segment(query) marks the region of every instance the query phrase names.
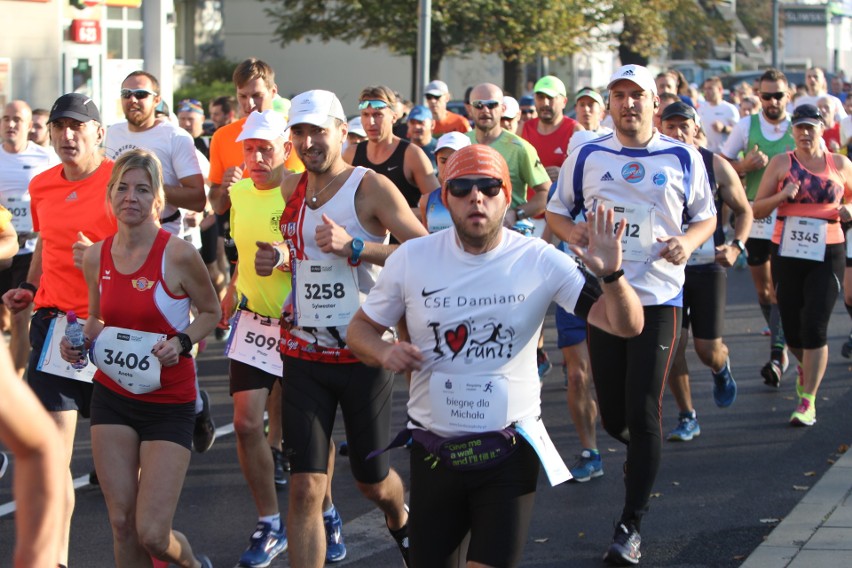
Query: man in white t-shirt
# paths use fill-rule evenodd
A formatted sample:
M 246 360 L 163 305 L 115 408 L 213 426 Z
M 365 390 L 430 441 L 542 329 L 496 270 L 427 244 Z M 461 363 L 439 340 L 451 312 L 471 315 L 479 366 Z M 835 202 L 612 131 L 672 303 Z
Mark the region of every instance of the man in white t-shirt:
M 158 79 L 145 71 L 133 71 L 122 81 L 121 102 L 126 121 L 112 125 L 107 130 L 105 144 L 107 158 L 114 160 L 127 151 L 138 148 L 144 149 L 156 154 L 162 163 L 166 204 L 160 219 L 163 228 L 175 235 L 180 235 L 182 223 L 179 208 L 202 212 L 206 201 L 203 178 L 192 137 L 183 129 L 167 120 L 156 120 L 155 109 L 161 100 Z
M 615 335 L 630 336 L 640 333 L 643 319 L 639 298 L 623 276 L 619 241 L 626 225 L 615 225 L 613 213 L 600 207 L 591 214 L 588 252 L 574 250 L 595 275 L 580 270 L 574 260 L 539 239 L 526 238 L 502 226 L 511 201 L 508 166 L 499 152 L 486 145 L 470 145 L 450 156 L 441 195 L 451 214 L 454 227 L 405 243 L 390 257 L 366 301 L 351 322 L 348 338 L 353 351 L 364 363 L 398 372 L 412 371 L 407 415 L 414 442 L 411 453 L 411 501 L 410 558 L 412 566 L 448 566 L 468 531 L 471 535 L 466 560 L 479 566 L 517 566 L 523 551 L 539 470 L 537 441 L 548 438 L 540 419 L 540 387 L 536 359 L 536 346 L 544 315 L 552 301 Z M 382 334 L 405 317 L 411 341 L 388 341 Z M 429 458 L 432 443 L 470 447 L 439 461 Z M 571 476 L 559 459 L 552 467 L 544 463 L 550 477 L 564 471 L 558 483 Z M 495 440 L 497 445 L 485 454 L 476 450 Z M 493 461 L 496 452 L 506 456 L 497 463 Z M 479 468 L 464 469 L 475 462 Z
M 805 75 L 805 87 L 807 94 L 795 98 L 792 107 L 794 108 L 804 104 L 818 105 L 818 100 L 822 97 L 828 97 L 831 101 L 831 105 L 834 111 L 836 121 L 840 122 L 848 115 L 841 100 L 835 96 L 828 93 L 827 83 L 825 78 L 824 71 L 818 67 L 811 67 L 806 70 Z
M 34 232 L 30 207 L 29 182 L 36 175 L 59 162 L 56 154 L 27 139 L 32 126 L 32 113 L 28 103 L 16 99 L 5 106 L 0 124 L 0 135 L 2 142 L 0 149 L 0 203 L 13 214 L 12 224 L 18 234 L 19 242 L 19 251 L 9 265 L 0 270 L 0 295 L 26 281 L 38 235 Z M 10 317 L 5 307 L 0 308 L 5 327 L 11 331 L 10 347 L 12 359 L 19 376 L 23 377 L 30 348 L 28 335 L 31 305 Z
M 705 80 L 703 84 L 703 90 L 705 102 L 698 107 L 697 111 L 707 139 L 707 149 L 715 153 L 719 153 L 733 128 L 740 119 L 739 109 L 723 99 L 723 86 L 720 78 L 714 76 Z

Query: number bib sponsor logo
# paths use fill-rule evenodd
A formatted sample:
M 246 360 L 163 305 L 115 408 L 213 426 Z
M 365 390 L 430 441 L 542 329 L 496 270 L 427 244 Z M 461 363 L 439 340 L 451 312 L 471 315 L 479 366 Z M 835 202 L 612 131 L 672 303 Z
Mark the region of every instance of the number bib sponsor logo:
M 160 378 L 161 366 L 159 361 L 152 353 L 153 346 L 166 339 L 167 335 L 115 327 L 106 326 L 98 336 L 91 350 L 93 363 L 106 375 L 126 390 L 134 394 L 144 394 L 161 388 Z
M 314 261 L 306 260 L 296 261 L 296 268 L 293 274 L 293 293 L 296 300 L 296 325 L 315 327 L 331 327 L 347 325 L 360 305 L 357 270 L 344 258 Z
M 821 262 L 825 258 L 827 227 L 827 220 L 799 217 L 787 217 L 785 221 L 779 251 L 781 256 L 811 260 Z
M 508 377 L 497 375 L 490 376 L 452 375 L 433 371 L 430 380 L 429 390 L 432 407 L 432 418 L 443 430 L 463 432 L 482 432 L 504 429 L 508 424 Z
M 279 320 L 259 315 L 247 310 L 238 310 L 231 324 L 233 331 L 226 347 L 225 353 L 228 358 L 244 363 L 281 378 L 283 374 L 283 364 L 277 348 L 279 340 Z
M 61 357 L 59 345 L 65 334 L 67 323 L 64 313 L 52 319 L 44 342 L 37 366 L 38 371 L 62 377 L 91 383 L 97 368 L 90 359 L 86 367 L 80 370 L 75 369 Z M 85 319 L 77 318 L 80 324 L 85 325 Z
M 768 240 L 772 238 L 777 214 L 774 209 L 770 215 L 770 216 L 760 219 L 754 218 L 752 226 L 749 234 L 749 238 Z
M 713 235 L 700 245 L 700 247 L 693 251 L 687 261 L 687 265 L 698 265 L 714 263 L 715 261 L 715 243 Z M 685 234 L 688 226 L 684 225 L 682 229 Z
M 653 209 L 637 205 L 617 203 L 609 203 L 606 207 L 612 207 L 614 211 L 616 224 L 622 218 L 626 219 L 626 225 L 622 240 L 622 252 L 624 260 L 643 262 L 649 262 L 653 243 Z M 597 201 L 593 206 L 597 208 Z
M 11 223 L 17 233 L 29 233 L 33 232 L 33 228 L 31 212 L 31 203 L 29 199 L 24 200 L 19 196 L 0 195 L 0 203 L 9 210 L 12 215 Z

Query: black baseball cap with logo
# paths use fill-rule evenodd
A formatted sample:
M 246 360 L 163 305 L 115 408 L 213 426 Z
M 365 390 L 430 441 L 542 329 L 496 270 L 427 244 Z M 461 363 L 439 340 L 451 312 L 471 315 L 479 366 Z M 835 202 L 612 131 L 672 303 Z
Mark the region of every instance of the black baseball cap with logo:
M 82 122 L 86 122 L 93 120 L 99 123 L 101 122 L 100 114 L 97 106 L 91 98 L 86 95 L 78 93 L 68 93 L 59 97 L 53 105 L 50 111 L 48 124 L 62 118 L 70 118 Z
M 663 111 L 661 116 L 661 120 L 667 120 L 675 116 L 679 116 L 687 119 L 696 120 L 696 113 L 693 107 L 681 101 L 677 101 L 666 106 Z
M 809 124 L 815 126 L 825 126 L 824 120 L 817 106 L 809 104 L 803 104 L 796 107 L 791 117 L 791 121 L 793 125 L 802 124 Z

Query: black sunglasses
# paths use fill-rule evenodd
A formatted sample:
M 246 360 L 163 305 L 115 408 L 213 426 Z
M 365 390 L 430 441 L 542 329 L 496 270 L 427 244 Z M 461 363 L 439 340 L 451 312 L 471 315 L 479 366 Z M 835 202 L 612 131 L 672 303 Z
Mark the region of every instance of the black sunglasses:
M 158 93 L 145 89 L 121 89 L 120 96 L 124 99 L 129 99 L 134 96 L 137 100 L 142 100 L 146 98 L 150 95 L 156 96 Z
M 447 190 L 453 197 L 462 198 L 468 195 L 472 190 L 474 186 L 484 195 L 488 197 L 495 197 L 501 192 L 503 185 L 502 180 L 494 178 L 462 178 L 447 180 Z
M 535 114 L 537 110 L 533 109 L 523 109 L 522 108 L 521 113 L 525 115 L 530 114 Z
M 782 100 L 787 93 L 785 92 L 777 92 L 773 93 L 761 93 L 761 99 L 765 101 L 769 101 L 773 98 L 778 101 Z
M 424 95 L 427 100 L 436 100 L 440 99 L 442 95 L 426 94 Z
M 498 101 L 494 100 L 475 100 L 477 101 L 472 101 L 471 105 L 478 110 L 485 108 L 492 110 L 501 105 L 502 103 Z

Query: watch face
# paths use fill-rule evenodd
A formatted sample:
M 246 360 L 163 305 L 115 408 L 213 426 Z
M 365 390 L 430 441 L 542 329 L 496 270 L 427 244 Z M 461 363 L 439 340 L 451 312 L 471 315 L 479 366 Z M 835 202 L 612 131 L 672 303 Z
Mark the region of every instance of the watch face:
M 363 240 L 359 238 L 354 238 L 351 244 L 353 251 L 359 252 L 363 251 L 365 244 Z

